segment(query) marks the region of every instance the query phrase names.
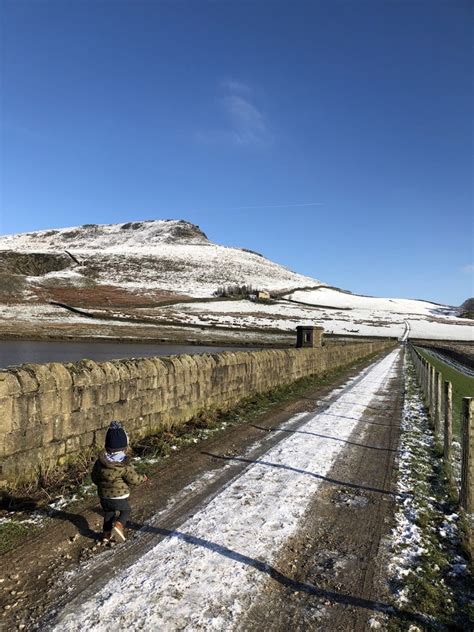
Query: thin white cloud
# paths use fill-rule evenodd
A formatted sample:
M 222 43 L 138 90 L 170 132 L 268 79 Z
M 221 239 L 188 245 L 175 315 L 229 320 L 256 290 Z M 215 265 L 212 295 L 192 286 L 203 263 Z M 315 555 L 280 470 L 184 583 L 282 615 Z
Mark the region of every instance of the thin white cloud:
M 257 107 L 248 100 L 240 96 L 234 94 L 229 96 L 224 97 L 223 102 L 224 107 L 230 119 L 233 129 L 233 136 L 237 144 L 246 144 L 261 143 L 266 141 L 268 136 L 266 123 L 262 114 Z
M 221 82 L 220 86 L 226 91 L 235 94 L 245 94 L 247 95 L 253 92 L 250 86 L 242 82 L 233 79 L 229 79 Z
M 196 134 L 197 141 L 212 144 L 231 144 L 237 146 L 261 146 L 268 145 L 273 139 L 264 115 L 255 103 L 252 97 L 250 88 L 244 83 L 228 80 L 220 83 L 226 94 L 217 101 L 221 110 L 227 117 L 229 125 L 220 129 L 201 131 Z
M 306 203 L 284 204 L 278 204 L 249 206 L 245 206 L 233 207 L 235 209 L 249 209 L 272 208 L 285 208 L 304 207 L 319 206 L 323 205 L 323 202 L 312 202 L 310 203 Z
M 468 264 L 461 269 L 462 271 L 463 272 L 467 274 L 473 274 L 474 272 L 474 264 Z

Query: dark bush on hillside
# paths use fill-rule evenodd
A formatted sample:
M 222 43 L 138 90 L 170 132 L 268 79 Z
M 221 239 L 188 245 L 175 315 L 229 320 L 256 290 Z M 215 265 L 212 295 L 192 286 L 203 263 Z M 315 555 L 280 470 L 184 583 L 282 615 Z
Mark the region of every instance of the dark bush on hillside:
M 249 298 L 250 295 L 255 295 L 256 291 L 251 285 L 230 285 L 226 286 L 221 286 L 214 292 L 214 296 L 228 298 Z

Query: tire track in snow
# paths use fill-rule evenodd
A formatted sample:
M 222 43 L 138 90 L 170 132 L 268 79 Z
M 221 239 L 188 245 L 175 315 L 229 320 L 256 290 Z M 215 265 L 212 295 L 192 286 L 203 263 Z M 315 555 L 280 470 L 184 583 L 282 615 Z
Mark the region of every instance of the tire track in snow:
M 300 432 L 290 435 L 249 466 L 203 508 L 181 525 L 180 529 L 169 533 L 159 527 L 159 521 L 149 523 L 146 530 L 155 530 L 158 537 L 167 536 L 132 565 L 113 578 L 92 597 L 83 602 L 77 600 L 60 615 L 52 629 L 67 632 L 85 630 L 105 632 L 113 626 L 132 625 L 133 629 L 150 630 L 231 630 L 237 628 L 239 619 L 268 576 L 263 570 L 277 558 L 286 540 L 296 533 L 306 510 L 344 445 L 371 402 L 393 374 L 399 351 L 394 351 L 368 369 L 362 379 L 358 380 L 325 410 L 308 415 L 308 421 L 299 427 Z M 332 481 L 346 486 L 343 481 Z

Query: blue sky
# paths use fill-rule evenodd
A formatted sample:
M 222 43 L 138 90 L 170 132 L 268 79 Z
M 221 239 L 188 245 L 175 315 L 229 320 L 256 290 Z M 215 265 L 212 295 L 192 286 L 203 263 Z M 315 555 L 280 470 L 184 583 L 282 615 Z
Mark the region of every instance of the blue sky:
M 142 219 L 185 219 L 199 225 L 214 242 L 254 249 L 294 270 L 357 293 L 429 299 L 457 305 L 473 293 L 472 8 L 470 0 L 317 0 L 306 2 L 106 1 L 73 0 L 49 1 L 1 0 L 1 160 L 0 233 L 5 234 L 88 223 L 108 223 Z

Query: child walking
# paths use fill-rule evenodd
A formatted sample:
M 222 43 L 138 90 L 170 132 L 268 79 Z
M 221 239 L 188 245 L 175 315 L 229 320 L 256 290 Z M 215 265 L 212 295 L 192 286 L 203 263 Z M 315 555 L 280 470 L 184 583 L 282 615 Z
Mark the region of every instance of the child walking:
M 137 485 L 147 480 L 147 475 L 139 475 L 131 464 L 128 452 L 128 437 L 124 429 L 118 421 L 113 421 L 107 431 L 105 442 L 105 448 L 99 455 L 93 467 L 91 475 L 93 483 L 97 486 L 101 504 L 105 513 L 104 518 L 102 540 L 105 544 L 111 540 L 112 535 L 122 541 L 126 540 L 124 530 L 130 515 L 131 509 L 128 498 L 130 494 L 129 486 Z

